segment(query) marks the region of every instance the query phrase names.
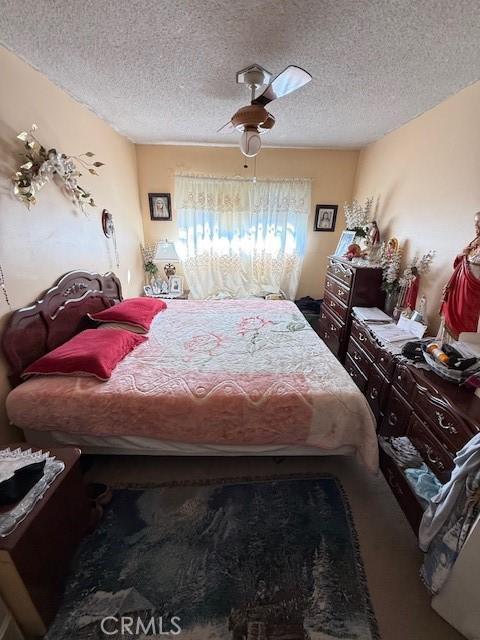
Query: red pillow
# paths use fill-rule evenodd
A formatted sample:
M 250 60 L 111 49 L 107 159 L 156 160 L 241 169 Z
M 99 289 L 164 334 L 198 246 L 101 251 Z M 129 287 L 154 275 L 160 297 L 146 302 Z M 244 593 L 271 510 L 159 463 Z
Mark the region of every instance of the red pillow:
M 138 345 L 144 342 L 148 338 L 125 330 L 90 329 L 81 332 L 65 343 L 34 362 L 22 373 L 22 377 L 27 377 L 36 374 L 49 374 L 83 376 L 93 376 L 103 380 L 108 380 L 117 364 L 131 351 Z
M 100 322 L 114 322 L 141 328 L 146 332 L 148 331 L 155 315 L 167 307 L 166 303 L 162 300 L 148 297 L 138 297 L 125 300 L 109 308 L 94 314 L 89 314 L 90 319 Z

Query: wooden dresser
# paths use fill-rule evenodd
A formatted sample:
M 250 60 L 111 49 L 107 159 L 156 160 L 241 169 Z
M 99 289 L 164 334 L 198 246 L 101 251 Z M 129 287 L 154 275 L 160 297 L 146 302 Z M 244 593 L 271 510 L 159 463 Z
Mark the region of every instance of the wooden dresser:
M 382 268 L 359 267 L 346 260 L 330 256 L 325 283 L 324 298 L 320 311 L 320 316 L 317 332 L 337 358 L 343 363 L 348 344 L 351 324 L 351 310 L 353 306 L 378 307 L 383 308 L 384 294 L 381 289 L 382 275 Z
M 465 445 L 480 429 L 480 399 L 472 392 L 441 379 L 433 373 L 401 362 L 381 347 L 365 325 L 353 319 L 345 363 L 345 367 L 360 389 L 364 393 L 377 420 L 379 436 L 407 436 L 421 455 L 425 463 L 442 483 L 447 481 L 454 466 L 453 461 L 457 451 Z M 380 465 L 383 473 L 412 527 L 417 532 L 425 505 L 416 495 L 397 462 L 380 447 Z

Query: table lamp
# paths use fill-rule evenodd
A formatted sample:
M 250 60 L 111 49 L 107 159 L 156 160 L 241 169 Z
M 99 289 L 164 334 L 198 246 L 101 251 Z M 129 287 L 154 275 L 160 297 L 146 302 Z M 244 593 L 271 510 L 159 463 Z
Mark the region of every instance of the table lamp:
M 164 266 L 164 271 L 167 278 L 174 275 L 176 271 L 175 266 L 171 263 L 180 261 L 177 253 L 174 244 L 166 239 L 159 241 L 154 257 L 154 261 L 161 261 L 166 263 Z

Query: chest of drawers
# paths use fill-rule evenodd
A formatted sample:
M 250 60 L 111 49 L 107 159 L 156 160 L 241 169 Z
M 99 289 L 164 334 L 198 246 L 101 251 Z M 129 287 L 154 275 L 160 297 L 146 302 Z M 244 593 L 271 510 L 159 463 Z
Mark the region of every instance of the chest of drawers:
M 364 324 L 353 318 L 351 322 L 351 333 L 347 348 L 345 367 L 368 401 L 377 421 L 379 436 L 407 436 L 414 445 L 425 463 L 442 482 L 448 480 L 454 465 L 453 460 L 458 450 L 480 431 L 480 399 L 470 391 L 443 380 L 431 372 L 403 363 L 380 346 Z M 425 506 L 419 499 L 406 479 L 402 469 L 381 448 L 380 453 L 380 466 L 385 477 L 411 525 L 417 531 Z
M 382 272 L 380 268 L 359 267 L 346 260 L 330 256 L 325 283 L 324 300 L 321 309 L 317 333 L 341 362 L 344 362 L 349 339 L 351 323 L 351 311 L 353 306 L 383 307 L 384 295 L 381 289 Z

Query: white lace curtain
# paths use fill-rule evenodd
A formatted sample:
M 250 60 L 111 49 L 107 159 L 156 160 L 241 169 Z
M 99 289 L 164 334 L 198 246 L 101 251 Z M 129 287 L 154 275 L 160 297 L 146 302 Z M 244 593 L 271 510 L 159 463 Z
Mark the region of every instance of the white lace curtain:
M 308 214 L 310 207 L 311 180 L 293 180 L 285 181 L 229 179 L 177 176 L 175 180 L 175 207 L 178 215 L 179 237 L 178 248 L 192 297 L 197 298 L 248 297 L 273 292 L 283 291 L 289 299 L 295 299 L 306 243 Z

